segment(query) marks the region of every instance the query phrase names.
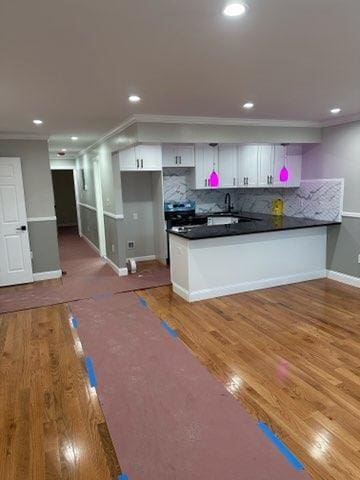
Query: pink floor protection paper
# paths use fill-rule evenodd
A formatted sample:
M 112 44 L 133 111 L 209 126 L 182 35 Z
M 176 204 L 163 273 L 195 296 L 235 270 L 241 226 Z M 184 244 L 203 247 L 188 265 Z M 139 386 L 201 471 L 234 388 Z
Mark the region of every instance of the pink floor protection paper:
M 0 288 L 0 313 L 16 311 L 61 303 L 98 296 L 121 292 L 131 291 L 170 284 L 169 268 L 161 265 L 151 265 L 147 268 L 142 268 L 139 273 L 121 277 L 81 238 L 71 228 L 59 235 L 60 257 L 61 268 L 66 274 L 59 280 L 48 281 L 15 287 L 6 287 Z
M 123 293 L 108 298 L 84 300 L 71 304 L 72 313 L 79 321 L 79 335 L 85 354 L 93 359 L 98 385 L 97 389 L 122 470 L 128 474 L 130 480 L 303 480 L 311 478 L 305 471 L 297 471 L 259 428 L 256 421 L 224 387 L 195 357 L 179 338 L 174 337 L 161 323 L 154 313 L 133 293 Z

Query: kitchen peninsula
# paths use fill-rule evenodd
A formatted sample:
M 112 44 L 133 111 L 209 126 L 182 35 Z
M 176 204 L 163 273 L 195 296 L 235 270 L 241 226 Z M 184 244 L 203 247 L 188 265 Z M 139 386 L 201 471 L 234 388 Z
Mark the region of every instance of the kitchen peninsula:
M 335 225 L 339 222 L 241 212 L 237 214 L 208 214 L 212 218 L 226 219 L 226 223 L 173 229 L 169 231 L 171 262 L 171 279 L 174 291 L 189 302 L 263 288 L 326 277 L 326 251 L 327 229 L 328 225 Z

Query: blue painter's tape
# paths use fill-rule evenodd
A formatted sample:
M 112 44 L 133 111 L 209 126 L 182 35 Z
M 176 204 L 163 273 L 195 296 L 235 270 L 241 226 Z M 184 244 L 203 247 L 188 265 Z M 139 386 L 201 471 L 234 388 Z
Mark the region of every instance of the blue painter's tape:
M 97 387 L 97 379 L 94 367 L 93 361 L 91 357 L 86 357 L 85 360 L 85 362 L 87 370 L 90 383 L 91 386 L 93 387 Z
M 147 302 L 143 297 L 139 297 L 139 302 L 142 306 L 146 307 L 148 306 Z
M 168 325 L 165 321 L 161 321 L 162 326 L 174 337 L 178 337 L 178 335 L 177 331 Z
M 73 316 L 72 319 L 72 323 L 73 327 L 77 329 L 79 326 L 79 321 L 77 317 Z
M 118 480 L 129 480 L 129 479 L 128 475 L 124 474 L 121 474 L 118 478 Z
M 274 444 L 287 459 L 294 467 L 297 470 L 303 470 L 304 468 L 303 464 L 300 461 L 291 451 L 276 435 L 269 427 L 266 423 L 262 422 L 258 422 L 258 425 L 263 432 Z

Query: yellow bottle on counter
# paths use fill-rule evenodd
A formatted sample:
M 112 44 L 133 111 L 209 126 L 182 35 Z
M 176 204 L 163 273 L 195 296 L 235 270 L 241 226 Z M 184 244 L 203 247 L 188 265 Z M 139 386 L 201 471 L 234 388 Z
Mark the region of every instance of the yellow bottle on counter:
M 284 214 L 284 200 L 280 198 L 279 198 L 272 201 L 272 214 L 276 216 L 283 216 Z

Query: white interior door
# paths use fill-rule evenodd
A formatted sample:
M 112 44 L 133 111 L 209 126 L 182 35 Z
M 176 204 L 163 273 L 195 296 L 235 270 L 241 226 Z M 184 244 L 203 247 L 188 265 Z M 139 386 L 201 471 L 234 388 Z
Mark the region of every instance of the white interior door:
M 11 285 L 32 282 L 33 278 L 25 202 L 22 174 L 21 167 L 21 162 L 19 158 L 0 158 L 0 286 Z
M 103 209 L 102 192 L 100 171 L 99 166 L 97 160 L 94 163 L 94 180 L 96 201 L 97 217 L 98 230 L 99 244 L 100 256 L 105 257 L 106 255 L 106 244 L 105 233 L 104 216 Z

